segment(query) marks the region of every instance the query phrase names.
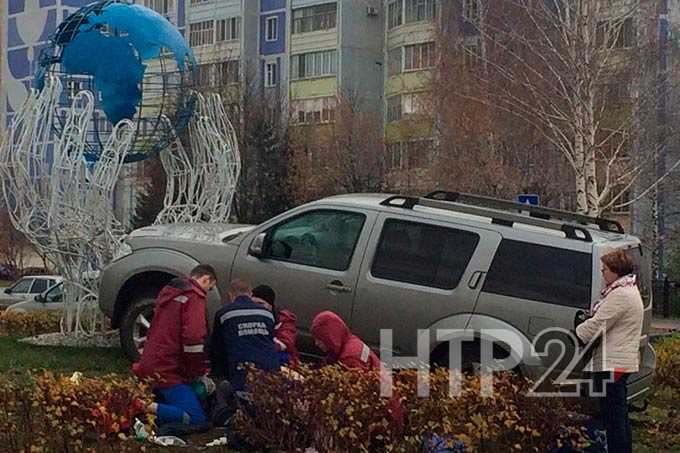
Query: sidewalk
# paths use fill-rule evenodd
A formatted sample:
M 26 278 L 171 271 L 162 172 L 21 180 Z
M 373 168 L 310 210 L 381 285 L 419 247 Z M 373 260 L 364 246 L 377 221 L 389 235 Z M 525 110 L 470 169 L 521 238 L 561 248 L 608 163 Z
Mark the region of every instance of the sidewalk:
M 653 318 L 651 327 L 653 331 L 663 331 L 665 332 L 676 331 L 680 332 L 680 319 L 674 318 Z

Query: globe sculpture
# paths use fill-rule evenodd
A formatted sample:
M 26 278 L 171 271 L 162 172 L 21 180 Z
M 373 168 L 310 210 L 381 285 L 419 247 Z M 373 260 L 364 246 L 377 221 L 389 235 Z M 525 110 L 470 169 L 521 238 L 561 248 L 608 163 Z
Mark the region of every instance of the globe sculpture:
M 55 76 L 61 80 L 64 90 L 53 116 L 53 128 L 56 136 L 60 136 L 67 121 L 66 112 L 79 91 L 86 90 L 95 94 L 95 107 L 85 145 L 85 158 L 92 162 L 98 160 L 103 147 L 116 124 L 125 119 L 133 121 L 134 135 L 131 147 L 125 157 L 126 162 L 140 161 L 168 147 L 178 133 L 184 130 L 191 119 L 195 101 L 190 89 L 193 84 L 195 60 L 182 35 L 165 17 L 146 7 L 117 0 L 101 0 L 82 8 L 65 19 L 58 27 L 49 44 L 41 53 L 35 80 L 36 88 L 43 89 L 46 77 Z
M 139 161 L 159 152 L 166 174 L 166 195 L 157 222 L 223 223 L 228 221 L 241 163 L 236 132 L 228 118 L 220 95 L 216 93 L 205 96 L 192 89 L 194 58 L 180 33 L 163 17 L 144 7 L 115 0 L 103 0 L 83 8 L 66 19 L 58 28 L 49 45 L 41 55 L 34 88 L 10 123 L 6 136 L 0 137 L 0 186 L 13 225 L 26 236 L 38 251 L 56 266 L 56 271 L 64 277 L 64 311 L 61 328 L 64 334 L 76 338 L 95 334 L 105 326 L 97 302 L 100 270 L 116 256 L 127 227 L 114 215 L 113 194 L 125 163 Z

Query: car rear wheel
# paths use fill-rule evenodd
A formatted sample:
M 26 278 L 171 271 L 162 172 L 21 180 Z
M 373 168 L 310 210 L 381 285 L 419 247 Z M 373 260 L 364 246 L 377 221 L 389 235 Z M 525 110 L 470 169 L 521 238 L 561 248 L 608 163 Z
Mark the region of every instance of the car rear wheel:
M 145 343 L 148 331 L 150 327 L 154 312 L 155 304 L 155 299 L 150 297 L 144 297 L 132 303 L 124 313 L 120 328 L 120 340 L 121 346 L 125 354 L 133 361 L 138 361 Z

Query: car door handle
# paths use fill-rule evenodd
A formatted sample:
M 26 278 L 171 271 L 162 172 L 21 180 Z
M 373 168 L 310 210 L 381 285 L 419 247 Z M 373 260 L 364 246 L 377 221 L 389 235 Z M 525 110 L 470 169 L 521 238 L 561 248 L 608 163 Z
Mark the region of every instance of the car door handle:
M 477 271 L 473 273 L 468 282 L 468 287 L 471 289 L 476 289 L 480 282 L 484 273 L 480 271 Z
M 348 293 L 352 291 L 352 287 L 344 286 L 342 282 L 336 280 L 326 285 L 326 289 L 336 292 Z

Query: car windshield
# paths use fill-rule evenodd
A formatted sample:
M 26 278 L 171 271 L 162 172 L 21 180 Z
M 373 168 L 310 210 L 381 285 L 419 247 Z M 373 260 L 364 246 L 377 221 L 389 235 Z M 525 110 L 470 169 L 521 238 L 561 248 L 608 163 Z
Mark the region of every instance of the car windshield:
M 28 293 L 30 289 L 33 279 L 20 279 L 16 284 L 11 287 L 11 291 L 14 293 Z

